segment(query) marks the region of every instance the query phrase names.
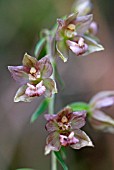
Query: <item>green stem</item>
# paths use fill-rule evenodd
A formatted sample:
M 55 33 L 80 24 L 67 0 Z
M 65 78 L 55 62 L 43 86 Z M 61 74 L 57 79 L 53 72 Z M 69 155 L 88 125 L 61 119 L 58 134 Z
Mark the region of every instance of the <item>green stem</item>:
M 53 35 L 49 34 L 47 37 L 47 53 L 49 54 L 51 63 L 53 68 L 53 72 L 52 76 L 51 76 L 54 81 L 55 79 L 55 67 L 54 64 L 55 66 L 54 62 L 55 64 L 54 57 L 54 46 L 53 42 L 54 44 L 54 39 Z M 49 114 L 54 114 L 54 110 L 55 98 L 55 94 L 52 94 L 51 100 L 49 104 L 48 110 L 49 112 Z M 57 170 L 57 160 L 55 155 L 53 151 L 51 154 L 51 170 Z

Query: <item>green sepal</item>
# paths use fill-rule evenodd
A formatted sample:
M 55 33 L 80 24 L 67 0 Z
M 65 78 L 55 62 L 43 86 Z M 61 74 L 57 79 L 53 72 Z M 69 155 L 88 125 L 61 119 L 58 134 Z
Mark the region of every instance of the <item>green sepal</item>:
M 40 52 L 41 54 L 46 41 L 46 38 L 44 37 L 42 38 L 38 41 L 38 42 L 35 47 L 35 52 L 34 50 L 35 57 L 39 59 L 43 57 L 40 57 Z
M 32 124 L 38 117 L 38 116 L 42 114 L 47 108 L 49 104 L 50 100 L 51 99 L 47 98 L 45 99 L 44 99 L 37 109 L 33 114 L 30 121 Z
M 62 85 L 62 89 L 63 89 L 65 85 L 64 86 L 64 82 L 61 77 L 58 71 L 58 69 L 56 63 L 54 63 L 55 72 L 55 76 L 58 81 L 60 84 L 61 87 Z
M 68 170 L 68 168 L 63 159 L 61 155 L 61 151 L 57 151 L 59 152 L 54 152 L 55 155 L 57 159 L 60 163 L 64 170 Z
M 84 111 L 90 112 L 90 107 L 87 103 L 83 102 L 73 102 L 75 103 L 71 103 L 71 104 L 67 106 L 70 106 L 73 111 L 81 111 L 86 110 Z

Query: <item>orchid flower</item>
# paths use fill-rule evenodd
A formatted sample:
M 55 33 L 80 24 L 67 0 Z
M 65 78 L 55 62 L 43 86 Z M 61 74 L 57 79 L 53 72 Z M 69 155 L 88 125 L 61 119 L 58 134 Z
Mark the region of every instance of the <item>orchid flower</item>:
M 22 63 L 24 64 L 21 66 L 8 66 L 9 71 L 10 71 L 12 76 L 15 80 L 21 84 L 21 86 L 18 90 L 14 98 L 14 101 L 17 102 L 21 101 L 28 102 L 32 101 L 35 97 L 38 97 L 44 95 L 47 97 L 51 97 L 52 94 L 57 92 L 56 85 L 55 81 L 50 78 L 51 74 L 52 76 L 53 69 L 49 59 L 48 56 L 43 57 L 43 58 L 38 61 L 36 58 L 31 56 L 26 53 L 25 54 Z
M 79 149 L 86 146 L 93 146 L 92 142 L 85 132 L 79 129 L 85 125 L 85 121 L 86 113 L 87 112 L 83 111 L 72 112 L 72 110 L 70 107 L 66 107 L 57 114 L 55 115 L 46 114 L 45 117 L 47 121 L 46 128 L 46 129 L 49 133 L 49 134 L 46 140 L 45 153 L 46 154 L 50 153 L 50 151 L 59 151 L 62 145 L 63 146 L 69 146 L 73 148 L 74 149 Z
M 84 56 L 93 52 L 103 50 L 103 49 L 102 45 L 98 44 L 98 42 L 93 38 L 87 35 L 89 34 L 86 33 L 90 32 L 89 30 L 91 27 L 91 32 L 95 33 L 94 32 L 96 31 L 93 30 L 95 26 L 93 28 L 91 24 L 92 24 L 93 15 L 91 14 L 84 16 L 78 16 L 78 13 L 73 13 L 70 15 L 65 19 L 58 19 L 58 27 L 56 35 L 57 45 L 56 43 L 57 50 L 60 56 L 63 60 L 65 62 L 67 61 L 71 51 L 73 54 L 74 52 L 75 56 Z

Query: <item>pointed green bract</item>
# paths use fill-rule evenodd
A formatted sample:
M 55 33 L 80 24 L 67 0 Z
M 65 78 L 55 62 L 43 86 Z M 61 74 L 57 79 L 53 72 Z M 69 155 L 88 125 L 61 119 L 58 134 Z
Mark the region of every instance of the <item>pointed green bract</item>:
M 63 89 L 65 85 L 64 86 L 64 81 L 63 81 L 61 76 L 60 75 L 56 64 L 54 64 L 55 72 L 55 76 L 58 81 L 60 84 L 60 85 L 62 88 Z
M 60 163 L 64 170 L 68 170 L 68 168 L 63 159 L 61 155 L 61 152 L 59 150 L 58 152 L 54 152 L 55 155 L 57 159 Z
M 83 102 L 75 102 L 69 105 L 72 109 L 74 111 L 80 111 L 84 110 L 88 112 L 90 111 L 90 108 L 88 104 Z
M 56 47 L 59 54 L 59 56 L 65 63 L 68 59 L 69 53 L 68 47 L 67 49 L 66 42 L 64 41 L 59 41 L 56 43 Z
M 44 99 L 42 103 L 41 103 L 37 109 L 33 114 L 31 118 L 31 123 L 33 123 L 38 117 L 40 115 L 46 110 L 50 101 L 50 100 L 51 99 L 47 98 L 45 99 Z
M 34 53 L 36 57 L 38 57 L 41 51 L 44 46 L 46 40 L 47 39 L 43 38 L 39 40 L 35 48 L 35 49 Z

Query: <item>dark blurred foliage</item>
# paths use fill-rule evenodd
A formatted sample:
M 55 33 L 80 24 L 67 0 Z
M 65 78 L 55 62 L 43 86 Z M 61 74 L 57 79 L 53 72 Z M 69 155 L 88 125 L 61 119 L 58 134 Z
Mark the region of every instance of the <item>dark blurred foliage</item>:
M 0 103 L 0 170 L 15 170 L 16 168 L 29 167 L 39 170 L 50 170 L 50 157 L 43 155 L 46 135 L 44 127 L 45 122 L 42 115 L 34 124 L 30 124 L 30 116 L 35 110 L 42 99 L 37 99 L 29 104 L 21 103 L 13 104 L 13 97 L 16 91 L 19 86 L 13 81 L 7 69 L 7 65 L 20 65 L 24 53 L 27 52 L 32 55 L 34 55 L 34 47 L 39 38 L 39 33 L 42 28 L 51 28 L 56 21 L 56 18 L 66 14 L 70 13 L 70 8 L 73 0 L 7 0 L 0 0 L 0 77 L 0 95 L 1 93 Z M 70 102 L 80 100 L 89 101 L 92 95 L 101 90 L 114 90 L 114 61 L 113 57 L 114 49 L 113 50 L 114 43 L 113 38 L 114 34 L 113 30 L 114 24 L 113 20 L 114 12 L 113 8 L 114 4 L 114 0 L 93 0 L 94 4 L 95 4 L 94 15 L 95 20 L 98 21 L 100 28 L 99 36 L 102 42 L 105 47 L 106 51 L 93 54 L 83 58 L 74 58 L 74 57 L 65 64 L 59 59 L 57 61 L 60 73 L 65 82 L 66 86 L 64 92 L 59 85 L 59 94 L 57 94 L 56 105 L 56 111 L 57 111 Z M 67 149 L 68 154 L 67 162 L 71 170 L 114 170 L 114 138 L 113 136 L 94 131 L 88 124 L 85 129 L 94 141 L 95 148 L 85 148 L 78 151 Z M 112 114 L 114 111 L 114 107 L 110 112 Z M 60 165 L 58 170 L 61 169 Z
M 102 14 L 104 18 L 107 22 L 109 26 L 109 29 L 111 29 L 111 31 L 114 31 L 114 25 L 113 20 L 114 12 L 113 8 L 114 10 L 113 6 L 114 8 L 114 1 L 112 0 L 107 0 L 109 1 L 105 0 L 97 0 L 97 3 L 99 7 L 99 9 Z M 92 1 L 94 2 L 96 0 Z

